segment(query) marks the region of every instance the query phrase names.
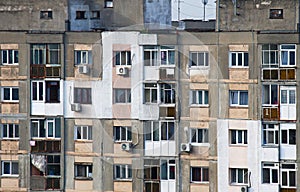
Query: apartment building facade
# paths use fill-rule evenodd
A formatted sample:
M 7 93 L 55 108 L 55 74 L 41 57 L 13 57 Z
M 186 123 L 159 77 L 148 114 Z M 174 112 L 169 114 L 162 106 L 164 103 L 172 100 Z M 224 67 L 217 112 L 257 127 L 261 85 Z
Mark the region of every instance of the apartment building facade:
M 217 19 L 215 28 L 207 28 L 207 22 L 198 22 L 200 27 L 171 27 L 171 1 L 104 0 L 90 1 L 73 0 L 56 2 L 8 1 L 0 6 L 0 17 L 4 21 L 0 33 L 1 62 L 0 71 L 1 97 L 1 166 L 0 191 L 123 191 L 166 192 L 189 191 L 231 192 L 246 191 L 297 191 L 298 175 L 297 149 L 298 109 L 297 68 L 299 36 L 297 31 L 299 2 L 290 0 L 285 3 L 278 1 L 217 1 Z

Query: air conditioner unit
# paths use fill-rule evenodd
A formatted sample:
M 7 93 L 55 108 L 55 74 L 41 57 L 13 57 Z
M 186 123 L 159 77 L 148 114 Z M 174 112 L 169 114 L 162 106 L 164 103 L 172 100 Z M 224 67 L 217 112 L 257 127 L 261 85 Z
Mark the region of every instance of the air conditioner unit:
M 248 192 L 248 187 L 246 186 L 242 186 L 241 188 L 241 192 Z
M 116 69 L 116 74 L 119 75 L 126 75 L 128 71 L 128 69 L 126 67 L 122 66 L 117 66 Z
M 71 110 L 77 112 L 81 111 L 81 104 L 79 103 L 73 103 L 75 104 L 71 104 Z
M 124 151 L 130 151 L 131 147 L 131 143 L 122 143 L 121 145 L 121 149 Z
M 87 74 L 89 71 L 89 69 L 87 65 L 82 65 L 78 66 L 78 72 L 81 74 Z
M 181 147 L 180 148 L 181 152 L 190 152 L 191 150 L 191 145 L 188 143 L 181 143 Z

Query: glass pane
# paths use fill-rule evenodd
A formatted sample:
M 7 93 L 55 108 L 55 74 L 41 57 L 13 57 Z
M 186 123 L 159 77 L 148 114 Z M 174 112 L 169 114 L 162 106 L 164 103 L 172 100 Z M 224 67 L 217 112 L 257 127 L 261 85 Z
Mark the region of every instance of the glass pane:
M 150 94 L 150 89 L 145 89 L 145 102 L 148 103 L 151 101 Z
M 278 170 L 272 169 L 272 183 L 278 183 Z
M 296 143 L 296 130 L 294 130 L 290 129 L 289 132 L 289 144 L 295 145 Z
M 236 66 L 236 53 L 232 53 L 231 56 L 231 64 L 232 66 Z
M 248 62 L 248 53 L 244 53 L 244 66 L 248 66 L 249 65 Z
M 248 92 L 240 92 L 240 105 L 248 105 Z
M 2 99 L 6 100 L 10 100 L 10 88 L 5 88 L 3 89 L 4 91 L 4 95 L 3 96 L 4 98 Z
M 38 122 L 32 122 L 31 125 L 31 136 L 34 137 L 38 137 Z
M 296 172 L 294 171 L 289 171 L 289 186 L 294 186 L 292 187 L 296 186 Z
M 209 100 L 208 91 L 204 91 L 204 104 L 208 105 L 209 101 L 207 100 Z
M 2 137 L 8 137 L 7 131 L 8 127 L 8 125 L 3 125 L 2 129 L 3 133 L 2 131 Z
M 203 101 L 203 93 L 202 95 L 203 92 L 202 91 L 198 91 L 198 104 L 203 104 L 202 99 Z
M 13 138 L 14 136 L 14 125 L 13 124 L 9 124 L 9 138 Z
M 169 179 L 175 179 L 175 166 L 169 166 Z
M 278 104 L 278 90 L 277 85 L 271 85 L 271 104 Z
M 82 130 L 82 137 L 83 139 L 87 139 L 87 128 L 85 125 Z
M 159 141 L 159 123 L 157 122 L 153 122 L 153 141 Z
M 287 130 L 282 130 L 281 133 L 281 141 L 283 144 L 287 144 L 287 138 L 288 134 L 287 136 Z
M 168 51 L 168 64 L 175 64 L 175 51 Z
M 121 65 L 126 65 L 126 52 L 121 52 Z
M 287 90 L 281 90 L 281 104 L 287 104 Z
M 126 139 L 126 127 L 121 127 L 121 140 L 125 141 Z
M 165 122 L 161 123 L 161 140 L 167 140 L 167 124 L 168 123 Z
M 205 65 L 205 61 L 203 60 L 205 60 L 204 55 L 204 53 L 198 53 L 198 66 L 204 66 Z
M 191 53 L 191 66 L 197 66 L 197 53 Z
M 238 92 L 236 91 L 231 91 L 230 94 L 230 104 L 234 104 L 232 105 L 238 104 Z
M 11 65 L 13 62 L 13 50 L 8 50 L 8 61 Z
M 151 142 L 152 138 L 151 125 L 151 123 L 152 122 L 148 121 L 144 123 L 144 134 L 146 134 L 145 140 L 146 138 L 146 140 L 150 140 Z
M 289 65 L 295 65 L 296 64 L 295 61 L 295 52 L 293 51 L 288 52 L 290 53 L 289 57 L 290 56 L 289 60 L 290 58 Z
M 167 177 L 168 171 L 167 162 L 164 160 L 162 160 L 161 163 L 161 178 L 162 180 L 166 180 L 169 178 Z
M 198 129 L 198 143 L 203 143 L 204 142 L 203 139 L 203 129 Z
M 270 183 L 270 172 L 268 168 L 263 168 L 263 183 Z
M 283 65 L 287 65 L 288 63 L 288 51 L 281 51 L 281 64 Z
M 191 142 L 195 143 L 196 141 L 196 129 L 191 129 Z
M 127 141 L 131 141 L 132 139 L 132 133 L 130 128 L 127 128 Z
M 43 90 L 44 92 L 43 86 L 43 82 L 38 82 L 39 86 L 38 91 L 39 91 L 38 95 L 39 94 L 38 96 L 39 100 L 43 100 L 44 95 Z
M 238 183 L 243 183 L 244 181 L 244 174 L 243 169 L 238 169 Z
M 174 123 L 168 123 L 168 140 L 174 140 Z
M 270 86 L 266 85 L 264 86 L 263 87 L 263 104 L 270 104 L 270 92 L 269 87 Z
M 19 89 L 17 88 L 12 88 L 12 100 L 19 100 Z
M 290 90 L 289 93 L 289 104 L 295 104 L 295 90 Z
M 18 163 L 17 162 L 12 162 L 12 174 L 18 174 L 19 172 L 19 171 L 18 168 L 19 170 Z
M 205 181 L 209 181 L 209 169 L 207 168 L 202 168 L 203 172 L 202 177 L 204 178 L 201 180 Z
M 236 169 L 231 169 L 231 181 L 232 183 L 236 183 L 237 180 L 236 175 Z
M 2 63 L 8 63 L 7 58 L 7 50 L 3 50 L 2 53 Z
M 6 174 L 10 174 L 10 163 L 8 162 L 4 162 L 3 165 L 3 173 Z
M 92 126 L 88 126 L 88 140 L 92 140 Z
M 231 130 L 231 144 L 236 144 L 236 131 L 235 130 Z
M 209 54 L 207 53 L 205 53 L 205 66 L 208 66 L 209 64 Z
M 144 51 L 144 65 L 146 66 L 150 66 L 150 53 L 152 52 L 148 51 Z
M 54 126 L 53 122 L 48 122 L 48 137 L 52 137 L 54 136 L 53 132 L 54 134 Z
M 243 143 L 243 131 L 239 130 L 238 133 L 238 143 L 241 144 Z
M 152 92 L 151 96 L 152 100 L 151 101 L 152 103 L 156 103 L 157 101 L 157 89 L 152 89 L 152 90 L 151 94 Z
M 243 62 L 243 53 L 238 53 L 238 66 L 242 66 Z
M 288 185 L 287 176 L 287 172 L 282 172 L 282 186 L 287 186 Z

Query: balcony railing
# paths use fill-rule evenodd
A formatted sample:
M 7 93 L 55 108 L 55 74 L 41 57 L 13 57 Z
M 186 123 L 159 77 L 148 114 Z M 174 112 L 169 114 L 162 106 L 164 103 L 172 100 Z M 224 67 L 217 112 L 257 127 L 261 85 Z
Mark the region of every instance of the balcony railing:
M 31 77 L 32 79 L 39 78 L 51 77 L 53 78 L 58 77 L 59 79 L 61 71 L 61 67 L 59 66 L 49 66 L 41 64 L 30 65 L 30 71 Z

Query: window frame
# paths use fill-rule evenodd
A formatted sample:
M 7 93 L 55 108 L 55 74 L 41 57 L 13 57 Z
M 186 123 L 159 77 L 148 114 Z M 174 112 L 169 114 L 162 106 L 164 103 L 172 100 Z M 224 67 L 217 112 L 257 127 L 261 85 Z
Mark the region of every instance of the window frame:
M 248 169 L 242 168 L 230 168 L 230 185 L 243 185 L 248 184 L 249 180 Z M 239 179 L 240 174 L 242 174 L 242 181 L 239 181 L 240 177 Z
M 280 144 L 283 145 L 296 145 L 297 143 L 296 127 L 287 127 L 289 128 L 281 126 L 280 129 Z M 284 141 L 283 140 L 284 135 L 283 132 L 286 131 L 286 138 L 286 142 Z M 290 136 L 293 134 L 294 132 L 294 136 Z
M 1 135 L 3 140 L 18 140 L 20 136 L 19 133 L 19 124 L 4 123 L 6 124 L 1 124 Z M 12 129 L 12 132 L 9 130 Z M 12 133 L 12 136 L 9 135 Z
M 3 160 L 5 161 L 1 161 L 1 174 L 3 178 L 3 176 L 6 177 L 18 177 L 19 175 L 19 163 L 18 161 L 13 161 Z M 9 173 L 5 173 L 5 164 L 9 163 L 7 164 L 9 164 Z M 17 165 L 17 169 L 14 170 L 13 165 Z M 15 173 L 13 172 L 17 170 L 17 171 L 18 171 L 17 173 Z
M 267 84 L 262 86 L 263 90 L 262 91 L 262 105 L 265 106 L 278 106 L 279 102 L 279 92 L 280 94 L 279 86 L 275 84 Z M 264 101 L 267 99 L 268 102 Z M 265 97 L 268 96 L 268 98 Z
M 127 126 L 115 126 L 113 127 L 114 131 L 114 142 L 118 143 L 123 142 L 132 142 L 132 131 L 131 127 Z M 117 139 L 118 135 L 117 132 L 119 132 L 119 135 L 120 139 Z M 125 139 L 123 139 L 123 136 L 125 136 Z M 125 130 L 125 134 L 124 132 Z
M 249 103 L 249 97 L 248 90 L 231 90 L 229 91 L 229 95 L 230 103 L 229 101 L 230 107 L 248 107 Z M 240 104 L 242 103 L 241 100 L 241 93 L 246 93 L 247 95 L 247 104 Z M 238 98 L 237 99 L 237 103 L 232 103 L 234 102 L 233 99 L 233 95 L 231 94 L 236 93 L 237 93 Z
M 115 88 L 113 89 L 114 99 L 114 104 L 131 104 L 131 89 L 129 88 L 130 89 L 119 88 Z M 124 93 L 124 101 L 120 101 L 123 100 L 123 99 L 118 98 L 118 93 L 116 92 L 120 92 L 119 95 L 120 93 L 119 97 L 121 97 Z
M 56 66 L 60 66 L 61 64 L 61 47 L 59 43 L 46 43 L 42 44 L 31 44 L 30 46 L 31 48 L 30 53 L 31 51 L 30 57 L 31 65 L 37 65 Z M 52 62 L 52 56 L 55 52 L 57 54 L 55 58 L 54 56 L 54 60 L 57 60 L 57 64 L 56 62 Z
M 152 142 L 171 141 L 175 141 L 175 132 L 176 126 L 174 121 L 147 121 L 145 122 L 144 123 L 144 128 L 146 136 L 145 137 L 145 141 L 148 142 Z M 164 130 L 162 128 L 163 123 L 166 123 L 166 130 Z M 168 125 L 173 123 L 173 127 L 172 129 L 172 125 Z M 147 130 L 147 128 L 149 129 L 151 130 Z M 163 130 L 164 131 L 164 135 L 163 132 Z M 147 125 L 148 124 L 150 125 Z
M 113 0 L 105 0 L 105 4 L 104 7 L 107 8 L 113 8 L 114 7 L 113 2 Z
M 53 11 L 51 10 L 41 10 L 40 13 L 40 19 L 53 19 Z
M 87 11 L 85 10 L 76 10 L 75 15 L 75 20 L 83 20 L 87 19 Z
M 280 175 L 281 175 L 280 180 L 281 188 L 296 188 L 297 186 L 297 165 L 294 163 L 283 163 L 281 164 Z M 294 172 L 295 176 L 295 186 L 291 185 L 290 174 L 292 172 Z M 283 179 L 284 179 L 283 173 L 286 173 L 286 181 L 287 185 L 284 185 Z M 285 168 L 285 166 L 292 166 L 295 168 Z
M 61 127 L 60 123 L 57 122 L 61 120 L 58 118 L 47 118 L 45 119 L 31 119 L 30 122 L 30 135 L 32 139 L 51 139 L 60 140 L 61 138 Z M 50 130 L 49 123 L 51 123 L 53 124 L 52 131 L 53 136 L 49 136 Z M 37 129 L 36 131 L 32 130 L 34 129 L 33 124 L 37 124 Z M 44 135 L 46 136 L 42 136 L 41 130 L 45 130 Z M 37 134 L 37 136 L 33 134 L 36 132 Z
M 114 59 L 114 66 L 123 66 L 130 67 L 132 64 L 132 55 L 131 50 L 125 50 L 123 51 L 113 51 Z M 125 58 L 123 57 L 121 56 L 124 56 L 125 53 Z M 125 59 L 125 62 L 124 60 Z
M 263 136 L 262 138 L 263 146 L 278 146 L 280 141 L 279 136 L 279 126 L 280 125 L 276 124 L 263 123 L 262 126 Z M 268 140 L 272 140 L 273 138 L 273 142 L 272 142 Z M 273 128 L 271 127 L 274 126 Z
M 297 55 L 296 50 L 297 52 L 296 45 L 294 44 L 282 44 L 278 47 L 280 47 L 280 67 L 296 67 L 297 59 Z M 283 52 L 287 52 L 287 59 L 286 64 L 283 64 Z M 292 52 L 294 55 L 294 64 L 291 64 L 291 56 Z M 287 47 L 289 46 L 294 46 L 294 48 L 285 48 L 283 47 Z
M 193 183 L 209 183 L 209 167 L 197 166 L 191 166 L 190 169 L 190 182 Z M 193 179 L 194 171 L 195 171 L 199 172 L 200 170 L 199 180 L 195 180 Z M 207 172 L 207 176 L 203 176 L 206 174 Z M 206 179 L 207 177 L 207 181 Z
M 207 128 L 190 128 L 190 141 L 191 145 L 196 145 L 194 146 L 201 145 L 209 145 L 209 129 Z M 201 138 L 199 137 L 202 136 Z M 200 138 L 200 142 L 199 140 Z
M 176 180 L 176 163 L 175 159 L 163 160 L 165 159 L 161 160 L 160 165 L 160 180 L 165 180 L 172 181 Z M 165 166 L 165 167 L 163 166 L 164 164 Z
M 75 66 L 81 65 L 92 64 L 92 51 L 90 50 L 74 50 L 74 62 Z M 84 57 L 84 53 L 85 55 L 85 60 Z M 87 60 L 84 62 L 82 61 Z
M 158 92 L 159 88 L 157 83 L 144 83 L 143 92 L 144 90 L 144 104 L 157 104 L 158 102 L 158 94 L 159 94 Z M 149 95 L 149 99 L 148 100 L 147 95 Z M 149 92 L 149 94 L 146 93 Z
M 175 64 L 175 47 L 171 46 L 160 46 L 159 57 L 159 62 L 161 66 L 174 66 Z M 163 54 L 165 51 L 166 55 L 164 57 Z M 172 62 L 172 58 L 173 56 L 173 60 Z M 165 58 L 167 59 L 164 59 Z
M 249 68 L 249 54 L 248 52 L 236 51 L 233 51 L 229 52 L 229 67 L 232 68 Z M 241 54 L 241 64 L 239 61 L 239 57 Z M 235 54 L 235 66 L 234 63 L 234 57 L 233 57 Z
M 143 61 L 144 66 L 148 66 L 146 67 L 153 66 L 159 66 L 159 47 L 157 46 L 144 46 L 143 49 Z M 147 54 L 149 54 L 149 58 L 148 60 L 145 58 L 146 56 L 146 52 L 150 52 L 148 53 Z
M 93 164 L 91 163 L 74 163 L 74 175 L 75 179 L 86 180 L 92 180 L 93 178 Z M 80 175 L 78 174 L 82 171 L 77 169 L 81 168 L 84 169 L 85 175 Z
M 269 12 L 269 19 L 283 19 L 283 9 L 270 9 Z M 279 13 L 274 13 L 277 12 Z
M 279 50 L 279 46 L 276 44 L 263 44 L 262 47 L 262 68 L 278 68 L 279 66 L 279 54 L 280 54 Z M 273 62 L 271 61 L 274 60 Z M 267 59 L 267 63 L 266 61 Z
M 90 18 L 93 19 L 100 19 L 100 10 L 95 10 L 91 11 L 91 13 Z
M 209 91 L 207 90 L 190 90 L 190 104 L 191 106 L 195 106 L 208 107 L 209 105 Z
M 159 85 L 161 87 L 159 88 L 160 94 L 160 104 L 167 104 L 165 105 L 172 104 L 176 104 L 176 95 L 175 84 L 169 83 L 163 83 Z M 168 86 L 170 87 L 165 87 Z
M 18 103 L 19 101 L 19 87 L 1 87 L 2 97 L 1 101 L 4 102 L 9 102 Z M 8 95 L 9 93 L 9 99 L 4 98 L 6 97 L 5 94 L 6 91 L 4 90 L 8 90 L 9 91 Z M 17 93 L 17 99 L 14 99 L 13 92 L 16 91 L 17 91 L 18 95 Z
M 92 88 L 78 87 L 74 87 L 73 94 L 74 92 L 74 103 L 87 104 L 92 104 Z M 80 95 L 80 98 L 76 96 Z
M 115 164 L 114 167 L 114 180 L 132 180 L 132 165 L 128 164 Z M 118 171 L 119 169 L 119 173 Z M 123 172 L 124 170 L 125 172 Z M 125 173 L 125 175 L 123 174 Z
M 52 155 L 48 154 L 45 156 L 46 162 L 46 167 L 45 172 L 46 176 L 56 177 L 60 177 L 61 175 L 61 164 L 60 159 L 61 161 L 61 156 L 59 155 Z M 53 166 L 58 167 L 59 173 L 60 174 L 52 174 L 51 171 L 50 167 L 54 168 L 52 167 L 55 167 Z M 51 156 L 52 157 L 53 162 L 49 162 Z M 55 162 L 56 161 L 59 160 L 57 161 L 59 162 Z M 57 158 L 58 156 L 58 159 Z
M 18 65 L 19 63 L 19 50 L 15 49 L 5 49 L 1 50 L 1 64 L 4 65 Z M 6 59 L 4 59 L 5 56 L 6 55 Z M 5 54 L 4 53 L 5 51 L 7 53 Z M 7 60 L 6 61 L 6 62 L 3 61 Z M 11 51 L 11 55 L 10 53 Z
M 209 67 L 209 52 L 207 51 L 190 51 L 189 53 L 190 67 L 193 68 L 202 68 Z M 201 55 L 203 54 L 202 59 L 203 57 L 203 61 L 200 61 L 204 63 L 202 65 L 199 61 L 201 57 L 199 56 Z M 193 57 L 195 56 L 192 55 L 196 55 L 196 63 L 193 61 Z
M 247 146 L 248 144 L 248 132 L 247 130 L 237 129 L 231 129 L 229 130 L 230 132 L 230 145 L 237 146 Z M 241 136 L 240 134 L 241 132 Z
M 93 128 L 92 126 L 84 125 L 75 125 L 74 128 L 74 140 L 77 141 L 93 141 Z M 80 134 L 80 139 L 79 136 L 78 131 L 79 131 L 81 135 Z
M 262 165 L 262 183 L 265 184 L 278 184 L 279 182 L 279 163 L 269 162 L 263 162 Z M 269 177 L 268 176 L 268 181 L 264 180 L 265 179 L 264 174 L 265 174 L 264 170 L 267 171 L 268 171 Z M 273 177 L 273 174 L 277 174 L 277 178 L 276 175 L 275 178 Z M 274 179 L 276 179 L 277 179 L 277 182 L 276 181 L 276 180 L 274 182 Z

